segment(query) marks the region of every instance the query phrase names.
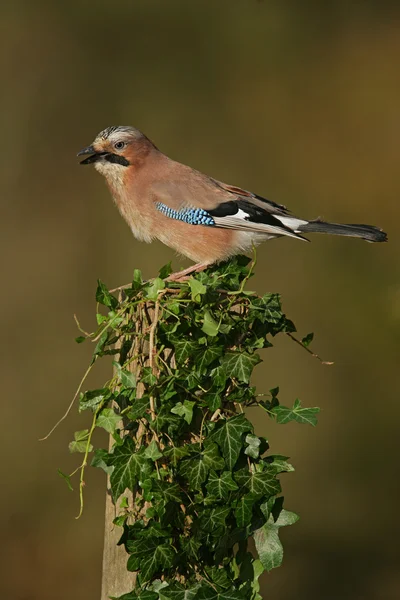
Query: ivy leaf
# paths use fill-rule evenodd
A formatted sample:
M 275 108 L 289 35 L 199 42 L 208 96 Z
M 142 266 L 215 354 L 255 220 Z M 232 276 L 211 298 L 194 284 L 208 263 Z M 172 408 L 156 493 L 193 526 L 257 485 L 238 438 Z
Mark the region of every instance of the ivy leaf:
M 162 589 L 159 592 L 159 600 L 195 600 L 196 595 L 199 589 L 199 585 L 189 588 L 184 588 L 178 584 L 174 584 Z
M 180 503 L 182 500 L 182 496 L 180 490 L 179 485 L 174 483 L 170 483 L 165 481 L 154 480 L 152 487 L 152 490 L 155 496 L 161 497 L 165 502 L 173 501 L 172 502 Z
M 224 349 L 220 346 L 210 346 L 202 349 L 195 354 L 195 361 L 196 371 L 201 374 L 202 374 L 211 363 L 221 357 Z
M 309 333 L 304 337 L 302 338 L 301 342 L 306 348 L 310 345 L 314 338 L 314 333 Z
M 119 362 L 115 361 L 113 363 L 117 371 L 117 373 L 122 385 L 127 388 L 136 388 L 136 378 L 135 374 L 130 371 L 122 368 Z
M 317 419 L 316 415 L 321 411 L 318 407 L 308 408 L 302 408 L 300 400 L 296 399 L 292 408 L 281 406 L 274 407 L 271 412 L 276 416 L 277 423 L 281 424 L 285 424 L 291 421 L 295 421 L 302 424 L 308 424 L 314 426 L 317 424 Z
M 98 286 L 96 292 L 96 301 L 103 305 L 108 307 L 114 310 L 118 305 L 118 301 L 108 290 L 104 283 L 98 280 Z
M 109 408 L 104 408 L 101 412 L 96 419 L 96 426 L 104 429 L 110 434 L 114 433 L 118 425 L 121 421 L 121 417 L 115 413 L 113 409 Z
M 272 514 L 269 518 L 266 524 L 262 527 L 254 532 L 254 537 L 255 543 L 259 558 L 264 568 L 268 571 L 281 565 L 283 557 L 283 548 L 279 538 L 279 528 L 283 526 L 294 524 L 299 518 L 295 513 L 288 511 L 282 510 L 276 522 L 274 522 Z
M 131 592 L 118 597 L 113 596 L 109 598 L 112 600 L 157 600 L 159 597 L 157 593 L 149 590 L 143 590 L 138 594 L 134 591 Z M 131 570 L 137 570 L 135 569 L 128 569 Z
M 227 352 L 221 360 L 221 365 L 229 377 L 236 377 L 240 382 L 248 383 L 252 372 L 255 366 L 261 362 L 261 359 L 257 353 L 251 354 L 244 352 Z
M 218 506 L 214 508 L 209 510 L 203 511 L 200 521 L 201 527 L 204 531 L 211 532 L 216 529 L 222 525 L 225 525 L 225 521 L 231 510 L 230 506 Z
M 243 527 L 249 524 L 251 521 L 253 513 L 253 508 L 257 497 L 251 493 L 243 496 L 238 500 L 234 513 L 236 521 L 238 527 Z
M 218 335 L 219 327 L 218 323 L 213 317 L 210 311 L 206 309 L 204 312 L 204 320 L 202 328 L 202 330 L 205 334 L 209 336 L 214 337 Z
M 199 346 L 194 342 L 189 340 L 178 341 L 174 342 L 175 354 L 175 359 L 178 365 L 183 364 L 194 352 Z
M 101 335 L 95 347 L 92 360 L 94 360 L 97 356 L 102 355 L 105 346 L 108 339 L 108 332 L 106 329 Z
M 273 496 L 281 492 L 280 482 L 277 480 L 275 471 L 263 471 L 254 473 L 248 470 L 248 466 L 234 473 L 234 476 L 239 485 L 248 488 L 250 492 L 254 494 L 254 496 L 259 498 L 265 496 Z
M 209 578 L 217 588 L 222 588 L 226 589 L 232 587 L 232 580 L 228 576 L 227 570 L 222 567 L 206 567 L 205 570 Z
M 195 600 L 245 600 L 245 598 L 240 591 L 232 588 L 231 590 L 226 590 L 219 592 L 210 586 L 203 583 L 197 595 Z
M 242 414 L 229 419 L 221 426 L 216 431 L 212 433 L 209 439 L 211 439 L 217 443 L 221 449 L 223 456 L 225 459 L 228 469 L 232 470 L 239 456 L 242 446 L 242 433 L 254 430 L 252 425 Z
M 109 475 L 111 474 L 114 468 L 113 466 L 108 466 L 106 462 L 110 454 L 104 449 L 96 449 L 93 457 L 91 463 L 92 467 L 100 468 Z
M 160 269 L 159 274 L 159 278 L 162 279 L 166 279 L 173 272 L 172 265 L 171 261 L 170 261 Z
M 74 433 L 74 441 L 69 443 L 69 451 L 72 453 L 85 453 L 86 451 L 89 434 L 88 428 L 84 430 L 78 431 Z M 93 451 L 93 447 L 90 443 L 89 448 L 89 452 Z
M 80 395 L 79 404 L 79 413 L 89 408 L 94 410 L 105 400 L 110 397 L 110 391 L 106 387 L 101 389 L 93 390 L 85 392 Z
M 155 551 L 159 544 L 159 538 L 155 537 L 147 537 L 147 538 L 135 540 L 128 540 L 126 543 L 126 550 L 131 556 L 136 558 L 145 556 L 151 554 Z
M 225 463 L 223 459 L 219 453 L 217 444 L 212 442 L 208 441 L 205 443 L 205 447 L 202 453 L 203 460 L 208 469 L 219 470 L 225 468 Z
M 238 489 L 237 485 L 232 478 L 231 471 L 223 471 L 219 477 L 214 471 L 211 471 L 206 487 L 210 495 L 219 498 L 226 498 L 229 492 Z
M 152 440 L 143 453 L 145 457 L 150 459 L 153 461 L 155 461 L 162 457 L 162 453 L 159 449 L 157 444 L 155 440 Z
M 197 279 L 193 277 L 191 277 L 189 281 L 189 285 L 191 292 L 191 297 L 194 302 L 199 303 L 201 302 L 201 296 L 205 294 L 208 288 Z
M 190 453 L 189 448 L 186 446 L 174 446 L 168 450 L 164 451 L 164 457 L 168 459 L 175 468 L 177 466 L 179 461 Z
M 296 469 L 286 460 L 287 458 L 280 455 L 271 455 L 265 460 L 268 464 L 268 468 L 269 470 L 273 469 L 276 473 L 288 472 L 292 472 Z
M 198 452 L 181 461 L 180 466 L 180 471 L 187 479 L 191 490 L 199 490 L 207 478 L 208 473 L 210 469 L 217 470 L 223 469 L 225 465 L 224 461 L 219 454 L 217 445 L 214 443 L 208 443 L 202 452 Z
M 261 440 L 256 436 L 252 434 L 248 434 L 245 439 L 245 441 L 248 445 L 246 449 L 245 450 L 245 454 L 252 457 L 253 458 L 258 458 L 259 454 L 259 449 L 261 442 Z
M 148 582 L 156 572 L 162 569 L 163 570 L 170 568 L 173 564 L 175 556 L 175 553 L 172 546 L 165 544 L 163 544 L 158 546 L 154 552 L 148 557 L 143 558 L 140 563 L 140 578 L 141 584 Z
M 71 477 L 68 475 L 64 473 L 59 469 L 57 469 L 57 471 L 59 475 L 66 483 L 70 491 L 73 491 L 73 488 L 71 482 Z
M 125 437 L 123 444 L 116 447 L 113 454 L 109 454 L 107 460 L 107 465 L 115 466 L 110 478 L 111 490 L 115 503 L 120 496 L 127 488 L 133 492 L 142 470 L 149 462 L 140 452 L 136 452 L 133 440 L 129 437 Z
M 193 409 L 196 403 L 192 401 L 185 400 L 183 404 L 179 402 L 171 409 L 171 413 L 176 414 L 183 417 L 185 421 L 189 424 L 191 423 L 193 416 Z
M 134 421 L 144 416 L 150 410 L 149 397 L 144 395 L 143 397 L 135 399 L 127 415 L 130 420 Z
M 165 287 L 165 282 L 160 277 L 156 278 L 152 281 L 151 285 L 148 286 L 147 291 L 146 297 L 149 299 L 153 300 L 157 300 L 160 291 L 164 289 Z

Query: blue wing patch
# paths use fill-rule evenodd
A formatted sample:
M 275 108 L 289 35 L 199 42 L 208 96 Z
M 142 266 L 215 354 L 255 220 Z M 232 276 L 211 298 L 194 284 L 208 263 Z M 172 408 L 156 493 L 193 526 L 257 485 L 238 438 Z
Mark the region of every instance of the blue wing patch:
M 178 210 L 173 209 L 162 203 L 158 202 L 155 206 L 161 213 L 168 217 L 172 219 L 179 220 L 188 224 L 195 225 L 215 226 L 215 222 L 212 216 L 208 212 L 203 209 L 199 208 L 186 208 Z

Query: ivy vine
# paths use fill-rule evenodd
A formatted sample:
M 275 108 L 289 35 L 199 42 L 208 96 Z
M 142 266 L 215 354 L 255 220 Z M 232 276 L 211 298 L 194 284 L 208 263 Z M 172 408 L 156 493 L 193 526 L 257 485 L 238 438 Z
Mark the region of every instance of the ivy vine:
M 132 282 L 117 298 L 99 281 L 96 300 L 106 311 L 97 312 L 97 330 L 93 333 L 82 332 L 77 343 L 90 339 L 96 344 L 88 372 L 101 357 L 114 354 L 114 376 L 100 389 L 81 392 L 79 387 L 79 410 L 92 413 L 91 425 L 87 430 L 76 432 L 69 450 L 83 454 L 82 464 L 70 476 L 60 472 L 70 486 L 72 475 L 79 474 L 82 512 L 85 468 L 92 453 L 91 465 L 103 469 L 109 477 L 112 498 L 118 510 L 114 523 L 121 528 L 121 540 L 127 552 L 127 569 L 137 573 L 135 590 L 128 590 L 119 600 L 261 600 L 258 581 L 260 574 L 282 564 L 283 551 L 279 536 L 280 527 L 296 523 L 298 516 L 284 508 L 279 475 L 294 470 L 286 456 L 271 453 L 267 437 L 255 435 L 253 426 L 246 416 L 246 408 L 257 406 L 278 423 L 296 422 L 316 425 L 318 408 L 304 408 L 297 399 L 291 407 L 282 406 L 278 398 L 279 388 L 271 389 L 268 394 L 258 394 L 250 382 L 253 369 L 262 361 L 257 350 L 271 347 L 274 336 L 281 334 L 294 335 L 295 327 L 282 311 L 279 294 L 267 294 L 261 297 L 244 289 L 256 262 L 240 256 L 180 282 L 169 282 L 170 264 L 163 268 L 156 279 L 145 282 L 137 269 Z M 92 435 L 96 427 L 104 428 L 113 438 L 112 450 L 92 448 Z M 248 549 L 249 538 L 255 539 L 256 556 Z M 313 338 L 310 334 L 299 343 L 306 348 Z

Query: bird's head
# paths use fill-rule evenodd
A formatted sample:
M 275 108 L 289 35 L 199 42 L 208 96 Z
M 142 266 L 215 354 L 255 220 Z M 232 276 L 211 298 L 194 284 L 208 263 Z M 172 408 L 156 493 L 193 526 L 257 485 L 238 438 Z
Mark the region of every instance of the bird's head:
M 98 134 L 92 144 L 84 148 L 78 152 L 77 157 L 82 156 L 89 155 L 79 163 L 85 165 L 94 164 L 95 168 L 108 179 L 120 178 L 126 168 L 132 165 L 137 167 L 151 149 L 156 149 L 151 141 L 143 134 L 138 130 L 129 126 L 112 126 L 105 129 Z

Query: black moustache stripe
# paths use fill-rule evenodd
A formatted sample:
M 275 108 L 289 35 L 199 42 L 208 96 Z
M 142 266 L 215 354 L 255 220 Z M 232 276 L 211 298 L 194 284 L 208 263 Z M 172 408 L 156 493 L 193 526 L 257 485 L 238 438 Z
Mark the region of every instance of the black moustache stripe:
M 111 163 L 118 164 L 119 164 L 126 167 L 130 165 L 129 161 L 124 157 L 120 155 L 109 153 L 111 154 L 106 154 L 104 157 L 105 160 Z

